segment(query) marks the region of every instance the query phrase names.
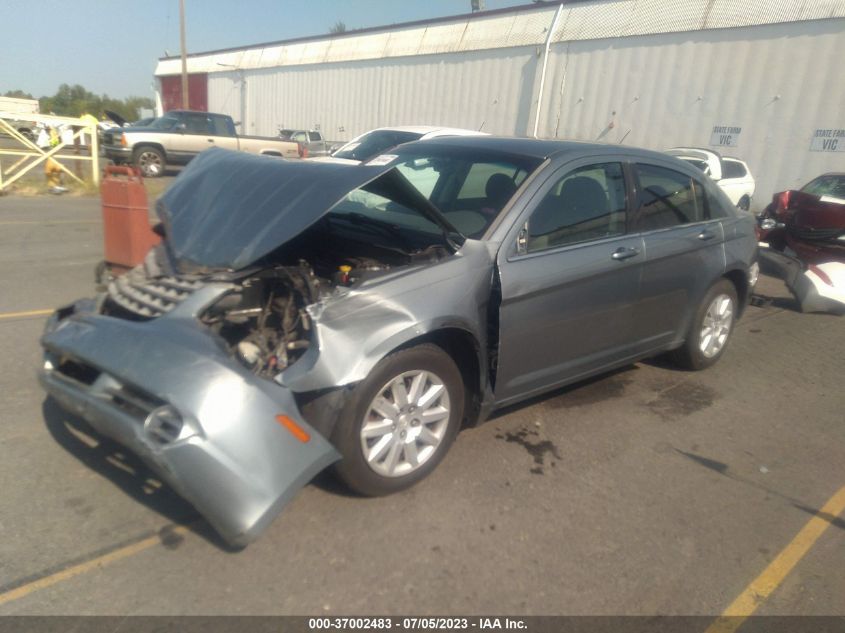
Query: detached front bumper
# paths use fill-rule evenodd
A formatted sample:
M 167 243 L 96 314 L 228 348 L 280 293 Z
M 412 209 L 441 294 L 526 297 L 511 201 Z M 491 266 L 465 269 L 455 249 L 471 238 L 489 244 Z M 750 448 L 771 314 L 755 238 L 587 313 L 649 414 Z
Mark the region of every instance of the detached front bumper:
M 61 405 L 90 423 L 96 430 L 120 443 L 138 455 L 197 510 L 233 545 L 243 545 L 255 539 L 305 483 L 340 456 L 334 448 L 301 418 L 290 390 L 253 376 L 229 358 L 213 336 L 202 329 L 187 311 L 179 309 L 151 321 L 134 322 L 77 311 L 60 311 L 51 318 L 41 342 L 46 352 L 39 378 L 44 387 Z M 295 435 L 276 419 L 286 415 L 285 424 L 300 427 Z

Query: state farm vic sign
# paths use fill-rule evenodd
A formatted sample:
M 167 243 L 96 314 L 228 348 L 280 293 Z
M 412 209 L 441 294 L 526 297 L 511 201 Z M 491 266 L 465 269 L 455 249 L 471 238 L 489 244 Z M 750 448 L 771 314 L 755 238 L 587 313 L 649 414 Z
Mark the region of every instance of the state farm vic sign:
M 845 129 L 827 128 L 829 129 L 816 129 L 813 134 L 810 147 L 810 151 L 825 152 L 845 152 Z
M 711 132 L 710 145 L 720 147 L 736 147 L 742 130 L 740 126 L 734 126 L 714 125 Z

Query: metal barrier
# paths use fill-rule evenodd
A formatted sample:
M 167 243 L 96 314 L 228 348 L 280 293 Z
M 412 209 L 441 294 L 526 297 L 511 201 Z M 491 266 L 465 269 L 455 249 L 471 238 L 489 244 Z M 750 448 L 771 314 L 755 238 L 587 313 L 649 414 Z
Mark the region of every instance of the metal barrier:
M 60 162 L 64 160 L 80 161 L 92 161 L 92 178 L 94 185 L 99 185 L 100 177 L 97 125 L 88 118 L 75 118 L 31 113 L 25 114 L 13 112 L 0 111 L 0 133 L 6 133 L 25 149 L 10 149 L 0 148 L 0 158 L 7 156 L 19 157 L 17 161 L 4 172 L 0 162 L 0 191 L 4 190 L 39 165 L 49 159 L 53 159 L 62 171 L 81 184 L 85 183 Z M 69 142 L 60 139 L 58 145 L 46 149 L 42 149 L 12 126 L 9 121 L 22 119 L 48 124 L 53 126 L 66 125 L 76 128 Z M 91 135 L 90 156 L 76 154 L 70 155 L 58 153 L 63 149 L 70 147 L 77 149 L 76 143 L 85 132 Z

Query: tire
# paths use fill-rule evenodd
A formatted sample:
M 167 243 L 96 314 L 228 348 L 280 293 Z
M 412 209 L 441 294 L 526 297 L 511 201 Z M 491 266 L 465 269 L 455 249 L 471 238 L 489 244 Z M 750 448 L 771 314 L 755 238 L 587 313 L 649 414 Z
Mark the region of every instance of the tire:
M 163 152 L 155 147 L 147 146 L 136 149 L 133 156 L 133 162 L 145 178 L 155 178 L 163 175 L 166 168 L 166 161 Z
M 701 370 L 711 366 L 717 362 L 726 349 L 734 328 L 738 307 L 737 293 L 735 287 L 729 280 L 721 279 L 709 289 L 697 310 L 683 345 L 672 353 L 673 360 L 684 369 Z M 713 332 L 714 320 L 719 332 L 714 337 Z
M 454 362 L 441 348 L 431 344 L 425 344 L 392 353 L 377 364 L 368 377 L 356 386 L 334 430 L 331 440 L 343 457 L 334 467 L 336 475 L 353 491 L 366 496 L 380 496 L 406 489 L 430 474 L 442 460 L 455 438 L 463 416 L 465 390 L 461 374 Z M 429 415 L 429 422 L 415 416 L 415 412 Z M 403 392 L 410 400 L 406 406 L 401 406 Z
M 741 210 L 746 211 L 750 211 L 751 200 L 748 195 L 743 195 L 739 201 L 737 205 Z

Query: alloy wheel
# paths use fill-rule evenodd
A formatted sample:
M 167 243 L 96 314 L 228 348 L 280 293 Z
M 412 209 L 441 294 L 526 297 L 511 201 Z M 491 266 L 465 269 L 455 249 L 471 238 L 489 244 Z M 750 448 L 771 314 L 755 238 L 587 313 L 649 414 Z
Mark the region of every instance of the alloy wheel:
M 360 442 L 364 457 L 369 467 L 378 474 L 385 477 L 401 477 L 417 470 L 436 453 L 446 434 L 451 413 L 449 393 L 441 379 L 431 371 L 414 370 L 400 374 L 389 381 L 380 389 L 367 408 L 360 433 Z
M 724 347 L 731 330 L 733 319 L 733 299 L 726 294 L 719 294 L 711 302 L 705 314 L 702 324 L 699 341 L 699 349 L 706 358 L 714 358 Z
M 149 151 L 145 151 L 140 154 L 138 158 L 138 164 L 144 176 L 153 177 L 160 175 L 162 171 L 162 164 L 161 159 L 157 153 Z

